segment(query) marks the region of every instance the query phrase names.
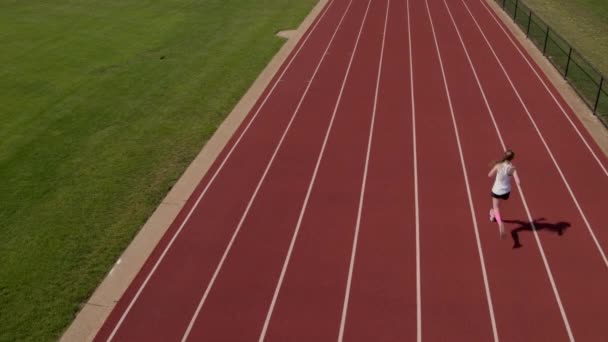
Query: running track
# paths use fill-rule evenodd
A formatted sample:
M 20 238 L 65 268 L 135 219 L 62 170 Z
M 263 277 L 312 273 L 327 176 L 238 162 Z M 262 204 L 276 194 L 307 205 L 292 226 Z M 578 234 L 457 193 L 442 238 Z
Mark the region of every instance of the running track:
M 331 0 L 294 50 L 195 191 L 97 335 L 96 341 L 575 341 L 608 341 L 608 230 L 606 225 L 608 162 L 563 99 L 483 0 Z M 499 157 L 506 146 L 515 150 L 523 184 L 502 209 L 511 237 L 500 241 L 496 224 L 488 222 L 489 196 L 488 162 Z

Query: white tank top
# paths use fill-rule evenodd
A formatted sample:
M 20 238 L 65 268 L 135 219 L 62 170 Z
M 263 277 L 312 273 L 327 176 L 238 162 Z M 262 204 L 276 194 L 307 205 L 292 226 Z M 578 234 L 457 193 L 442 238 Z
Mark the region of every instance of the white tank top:
M 492 188 L 492 192 L 497 195 L 503 195 L 510 192 L 511 190 L 510 178 L 512 173 L 513 168 L 512 164 L 507 162 L 499 163 L 497 167 L 496 177 Z

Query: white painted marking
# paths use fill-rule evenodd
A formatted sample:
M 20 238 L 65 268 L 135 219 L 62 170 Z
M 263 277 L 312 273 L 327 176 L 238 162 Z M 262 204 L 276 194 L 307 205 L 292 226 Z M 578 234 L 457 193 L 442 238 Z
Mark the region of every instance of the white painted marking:
M 203 306 L 226 259 L 237 236 L 260 189 L 273 163 L 275 158 L 278 153 L 303 102 L 313 82 L 309 82 L 279 142 L 274 151 L 268 164 L 251 197 L 249 202 L 225 251 L 199 303 L 195 312 L 190 321 L 181 341 L 184 342 L 186 341 Z M 350 9 L 353 0 L 351 0 L 348 5 L 338 25 L 334 31 L 330 40 L 312 76 L 311 80 L 314 80 L 331 46 L 338 31 L 339 26 L 346 16 Z
M 296 241 L 299 234 L 300 229 L 307 207 L 310 196 L 315 183 L 316 177 L 323 158 L 326 147 L 333 125 L 342 98 L 343 92 L 349 76 L 352 63 L 354 59 L 369 9 L 371 1 L 368 1 L 368 3 L 353 50 L 341 87 L 324 139 L 307 191 L 290 244 L 273 296 L 259 339 L 260 342 L 264 341 L 272 316 L 284 279 Z
M 552 272 L 546 257 L 544 250 L 537 233 L 532 216 L 527 204 L 522 187 L 518 185 L 518 189 L 530 223 L 532 227 L 539 251 L 543 260 L 545 268 L 551 284 L 565 327 L 570 337 L 570 341 L 574 341 L 569 322 L 562 303 L 560 295 L 553 277 Z M 460 42 L 465 52 L 466 56 L 483 98 L 487 109 L 492 121 L 501 145 L 502 149 L 506 151 L 506 145 L 496 122 L 493 111 L 486 96 L 485 91 L 480 81 L 474 65 L 471 59 L 466 46 L 456 23 L 453 17 L 450 9 L 446 1 L 444 0 L 444 3 L 447 9 L 452 22 L 459 37 Z
M 473 222 L 474 229 L 484 283 L 489 313 L 490 315 L 494 341 L 498 342 L 499 340 L 492 300 L 482 247 L 475 212 L 465 161 L 454 110 L 448 85 L 441 54 L 436 35 L 428 1 L 429 0 L 425 0 L 426 6 L 430 21 L 435 45 L 440 64 L 445 89 L 447 97 L 458 148 L 464 179 L 466 186 L 467 194 L 470 210 L 471 217 Z
M 361 221 L 363 205 L 365 193 L 367 176 L 369 167 L 369 162 L 373 138 L 373 134 L 377 109 L 378 95 L 380 84 L 386 36 L 386 30 L 388 21 L 388 17 L 390 5 L 390 0 L 388 0 L 387 4 L 380 56 L 375 92 L 373 108 L 369 133 L 364 170 L 360 194 L 357 217 L 354 236 L 346 288 L 340 326 L 338 341 L 342 342 L 344 338 L 344 333 L 348 308 L 353 273 L 356 254 Z
M 417 309 L 417 342 L 422 342 L 422 332 L 421 299 L 421 273 L 420 250 L 420 231 L 419 208 L 418 179 L 417 154 L 416 122 L 415 107 L 413 64 L 412 44 L 410 18 L 409 0 L 407 0 L 408 43 L 409 53 L 410 88 L 412 108 L 412 128 L 413 150 L 414 181 L 415 223 L 416 257 L 416 287 Z
M 108 274 L 108 276 L 111 276 L 115 270 L 118 265 L 120 265 L 121 261 L 121 259 L 118 259 L 117 261 Z
M 608 259 L 605 254 L 603 249 L 583 211 L 566 178 L 545 139 L 520 94 L 493 48 L 479 24 L 466 3 L 463 0 L 463 3 L 482 35 L 485 41 L 501 68 L 519 101 L 527 114 L 539 137 L 551 159 L 577 208 L 601 256 L 607 269 L 608 269 Z
M 132 299 L 106 341 L 111 341 L 114 337 L 135 303 L 148 283 L 150 279 L 156 270 L 190 218 L 192 214 L 220 172 L 223 168 L 227 161 L 255 120 L 267 101 L 273 93 L 279 82 L 275 82 L 249 122 L 227 154 L 220 165 L 199 196 L 186 217 L 174 234 L 157 261 Z M 304 39 L 302 43 L 291 58 L 285 68 L 277 79 L 282 79 L 286 72 L 290 67 L 292 63 L 299 54 L 301 50 L 306 44 L 308 40 L 335 1 L 331 1 L 326 7 L 321 15 Z
M 558 106 L 563 114 L 569 122 L 594 158 L 607 177 L 608 175 L 608 171 L 600 160 L 580 131 L 565 110 L 554 94 L 533 66 L 528 58 L 521 50 L 505 29 L 499 22 L 498 20 L 484 2 L 484 0 L 481 0 L 482 4 L 490 14 L 497 24 L 513 45 L 518 51 L 522 57 L 527 63 L 537 77 L 543 85 L 546 90 L 551 96 L 554 101 Z

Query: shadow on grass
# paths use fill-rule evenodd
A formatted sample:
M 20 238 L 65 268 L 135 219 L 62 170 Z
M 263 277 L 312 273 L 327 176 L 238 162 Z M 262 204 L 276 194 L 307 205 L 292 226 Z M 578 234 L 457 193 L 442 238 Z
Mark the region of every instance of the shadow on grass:
M 533 220 L 534 227 L 536 228 L 536 231 L 547 231 L 555 233 L 562 237 L 565 231 L 572 225 L 568 222 L 561 221 L 554 223 L 545 222 L 545 218 L 541 218 Z M 519 225 L 519 226 L 511 230 L 511 235 L 514 242 L 513 248 L 515 249 L 523 246 L 520 242 L 520 233 L 525 232 L 533 232 L 532 224 L 528 221 L 512 220 L 503 220 L 503 222 L 508 223 L 515 224 Z

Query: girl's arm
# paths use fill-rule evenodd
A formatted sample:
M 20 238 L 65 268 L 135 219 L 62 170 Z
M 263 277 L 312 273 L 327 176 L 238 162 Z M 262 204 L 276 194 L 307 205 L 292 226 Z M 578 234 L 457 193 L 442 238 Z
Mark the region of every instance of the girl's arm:
M 515 180 L 517 185 L 520 185 L 520 180 L 516 169 L 514 169 L 513 172 L 513 176 Z
M 490 171 L 488 175 L 489 178 L 492 178 L 495 174 L 497 170 L 497 166 L 499 165 L 495 165 Z

